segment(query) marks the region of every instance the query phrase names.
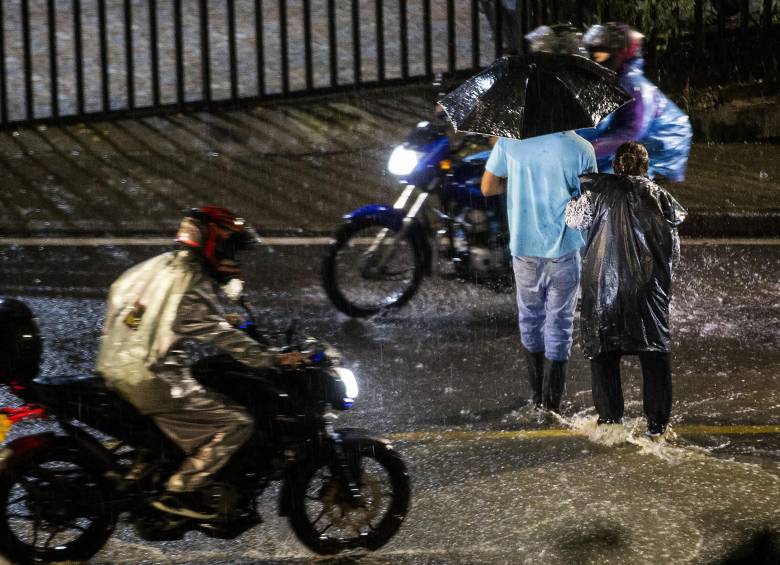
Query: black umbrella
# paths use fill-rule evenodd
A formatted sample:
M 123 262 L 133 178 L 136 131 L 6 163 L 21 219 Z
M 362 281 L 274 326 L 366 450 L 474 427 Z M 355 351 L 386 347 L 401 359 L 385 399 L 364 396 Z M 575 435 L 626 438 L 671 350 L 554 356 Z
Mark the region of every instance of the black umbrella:
M 631 100 L 632 96 L 622 89 L 614 72 L 582 56 L 544 53 L 536 53 L 525 56 L 506 56 L 499 59 L 486 69 L 469 79 L 442 99 L 440 103 L 456 130 L 510 138 L 522 139 L 551 133 L 595 126 L 606 116 Z

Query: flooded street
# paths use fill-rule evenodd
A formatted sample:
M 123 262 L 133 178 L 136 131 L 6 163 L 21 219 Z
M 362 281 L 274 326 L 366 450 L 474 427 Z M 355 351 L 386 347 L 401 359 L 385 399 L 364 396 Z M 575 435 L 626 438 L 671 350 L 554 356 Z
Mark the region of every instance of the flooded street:
M 413 489 L 412 512 L 398 535 L 379 553 L 357 559 L 362 563 L 715 563 L 736 551 L 773 543 L 780 528 L 780 259 L 780 245 L 685 245 L 673 301 L 673 439 L 660 445 L 643 439 L 639 364 L 632 358 L 623 361 L 626 420 L 619 429 L 597 429 L 591 401 L 589 368 L 575 340 L 562 420 L 539 414 L 524 405 L 526 386 L 511 291 L 499 292 L 454 281 L 429 278 L 407 308 L 369 322 L 346 319 L 328 303 L 318 281 L 322 246 L 278 246 L 265 248 L 248 264 L 249 282 L 265 326 L 282 328 L 295 316 L 306 333 L 324 338 L 339 348 L 359 379 L 362 394 L 341 424 L 364 427 L 388 435 L 409 465 Z M 17 247 L 0 248 L 4 269 L 0 293 L 24 299 L 38 315 L 46 338 L 45 373 L 77 373 L 91 370 L 104 307 L 105 288 L 126 267 L 161 250 L 143 247 L 45 248 Z M 305 562 L 311 557 L 275 513 L 275 488 L 262 497 L 265 523 L 229 543 L 189 533 L 183 542 L 146 543 L 123 525 L 94 563 L 266 563 Z M 16 428 L 15 433 L 30 432 L 32 423 Z

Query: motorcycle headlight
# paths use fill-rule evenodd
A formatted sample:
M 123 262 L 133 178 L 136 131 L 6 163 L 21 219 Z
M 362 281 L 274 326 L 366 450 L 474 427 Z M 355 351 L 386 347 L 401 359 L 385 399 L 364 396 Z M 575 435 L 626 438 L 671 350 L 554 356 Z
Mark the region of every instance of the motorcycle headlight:
M 392 152 L 388 162 L 388 170 L 391 174 L 399 176 L 405 176 L 410 174 L 415 168 L 418 165 L 421 153 L 415 151 L 407 148 L 402 145 L 398 145 Z
M 341 367 L 337 367 L 333 369 L 345 386 L 345 396 L 344 401 L 346 405 L 351 405 L 357 397 L 359 391 L 357 381 L 352 371 L 346 368 Z

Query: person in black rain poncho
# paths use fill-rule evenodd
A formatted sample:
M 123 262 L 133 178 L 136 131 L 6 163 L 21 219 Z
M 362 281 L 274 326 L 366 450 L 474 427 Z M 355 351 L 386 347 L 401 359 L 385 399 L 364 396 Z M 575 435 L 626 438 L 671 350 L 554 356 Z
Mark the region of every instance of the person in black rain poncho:
M 629 141 L 618 148 L 613 164 L 616 174 L 594 174 L 581 177 L 581 197 L 570 201 L 566 210 L 566 223 L 571 228 L 589 231 L 582 266 L 581 334 L 584 353 L 591 361 L 593 399 L 599 416 L 598 424 L 621 423 L 624 409 L 619 367 L 621 355 L 638 353 L 643 373 L 643 403 L 649 437 L 660 437 L 665 432 L 671 412 L 671 381 L 669 311 L 672 271 L 679 261 L 679 240 L 676 227 L 685 219 L 686 211 L 667 191 L 647 178 L 648 154 L 643 145 Z

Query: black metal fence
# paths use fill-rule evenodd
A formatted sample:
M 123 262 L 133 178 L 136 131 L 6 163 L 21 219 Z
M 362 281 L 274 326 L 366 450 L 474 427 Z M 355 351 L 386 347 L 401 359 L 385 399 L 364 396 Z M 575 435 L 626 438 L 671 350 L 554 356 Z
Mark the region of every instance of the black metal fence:
M 501 52 L 478 0 L 24 0 L 2 0 L 0 10 L 0 126 L 126 115 L 136 113 L 207 108 L 370 85 L 385 85 L 481 67 Z
M 541 23 L 569 20 L 581 24 L 617 16 L 625 3 L 604 0 L 329 0 L 0 0 L 0 128 L 40 122 L 57 122 L 249 104 L 275 98 L 329 92 L 353 87 L 390 85 L 433 77 L 437 73 L 469 72 L 489 63 L 509 46 L 521 51 L 523 34 Z M 775 0 L 740 0 L 736 15 L 728 13 L 726 0 L 705 3 L 718 9 L 715 25 L 707 22 L 704 0 L 694 0 L 695 10 L 678 40 L 699 61 L 716 62 L 733 34 L 765 51 L 770 48 Z M 656 51 L 655 37 L 650 37 L 651 55 Z M 642 12 L 636 13 L 633 23 L 641 25 Z

